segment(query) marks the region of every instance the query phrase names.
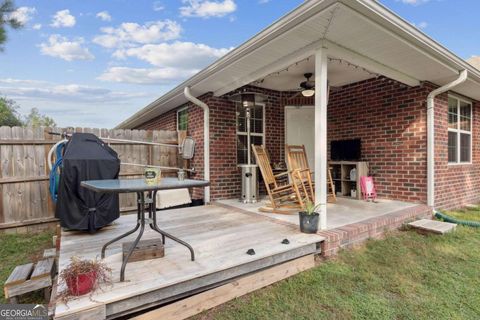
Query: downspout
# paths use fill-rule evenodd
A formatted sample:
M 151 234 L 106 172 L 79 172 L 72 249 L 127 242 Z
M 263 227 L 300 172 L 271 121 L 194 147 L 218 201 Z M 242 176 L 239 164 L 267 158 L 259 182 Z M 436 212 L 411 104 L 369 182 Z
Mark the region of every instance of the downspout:
M 184 88 L 184 94 L 187 99 L 194 104 L 202 108 L 204 113 L 204 179 L 210 182 L 210 152 L 209 129 L 209 108 L 207 104 L 198 99 L 192 95 L 188 86 Z M 204 196 L 204 200 L 205 204 L 210 203 L 210 186 L 205 187 Z
M 450 90 L 466 81 L 468 77 L 468 71 L 463 69 L 457 79 L 431 92 L 427 98 L 427 202 L 428 206 L 434 208 L 435 204 L 435 146 L 434 109 L 436 96 Z

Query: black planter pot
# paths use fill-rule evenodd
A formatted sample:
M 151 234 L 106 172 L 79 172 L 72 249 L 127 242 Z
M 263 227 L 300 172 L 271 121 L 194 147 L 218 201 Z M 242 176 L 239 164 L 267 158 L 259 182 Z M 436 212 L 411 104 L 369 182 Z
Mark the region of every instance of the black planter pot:
M 204 200 L 202 199 L 192 199 L 190 206 L 203 206 L 204 204 Z
M 300 231 L 304 233 L 308 233 L 310 234 L 315 233 L 318 231 L 319 219 L 319 215 L 320 214 L 316 213 L 309 215 L 305 213 L 307 212 L 299 212 L 299 219 Z

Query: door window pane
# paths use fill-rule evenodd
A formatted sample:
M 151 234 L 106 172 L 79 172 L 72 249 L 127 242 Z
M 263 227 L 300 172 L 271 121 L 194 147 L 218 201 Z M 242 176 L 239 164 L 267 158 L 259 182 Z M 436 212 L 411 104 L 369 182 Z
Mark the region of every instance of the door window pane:
M 247 162 L 247 136 L 245 135 L 238 135 L 237 138 L 237 163 L 240 164 L 246 164 Z
M 249 146 L 247 146 L 247 134 L 246 115 L 245 108 L 242 107 L 240 103 L 238 103 L 236 112 L 237 118 L 237 164 L 246 164 L 248 159 L 247 158 L 247 154 Z M 257 145 L 262 145 L 264 140 L 264 108 L 262 105 L 258 105 L 250 109 L 250 133 L 251 131 L 250 143 Z M 256 162 L 252 152 L 251 157 L 252 163 Z

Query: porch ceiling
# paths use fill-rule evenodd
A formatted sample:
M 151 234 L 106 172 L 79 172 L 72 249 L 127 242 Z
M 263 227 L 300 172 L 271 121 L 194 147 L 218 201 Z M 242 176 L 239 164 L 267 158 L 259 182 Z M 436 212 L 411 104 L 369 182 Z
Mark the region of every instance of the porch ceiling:
M 253 83 L 253 85 L 264 88 L 281 91 L 291 91 L 300 90 L 299 86 L 301 82 L 306 80 L 304 76 L 305 73 L 314 73 L 315 68 L 314 57 L 312 56 L 305 60 L 291 65 L 288 69 L 277 73 L 273 73 Z M 350 64 L 346 61 L 334 59 L 329 61 L 328 66 L 328 74 L 329 84 L 334 87 L 341 86 L 375 77 L 378 76 L 377 75 L 355 65 Z
M 342 59 L 375 73 L 384 75 L 411 86 L 417 85 L 422 81 L 429 81 L 439 85 L 445 84 L 458 76 L 460 70 L 467 69 L 471 72 L 469 80 L 454 90 L 461 94 L 480 100 L 480 72 L 374 0 L 312 0 L 306 2 L 262 32 L 146 107 L 117 127 L 124 128 L 131 128 L 180 105 L 187 102 L 182 92 L 186 86 L 190 86 L 193 94 L 198 96 L 211 91 L 216 95 L 222 95 L 242 86 L 254 82 L 305 59 L 321 47 L 328 47 L 329 57 Z M 367 76 L 348 69 L 341 69 L 331 63 L 330 81 L 332 85 L 358 81 Z M 279 85 L 276 89 L 295 88 L 302 79 L 303 70 L 299 68 L 296 73 L 292 73 L 292 78 L 274 81 L 269 86 Z M 336 71 L 342 75 L 335 75 Z

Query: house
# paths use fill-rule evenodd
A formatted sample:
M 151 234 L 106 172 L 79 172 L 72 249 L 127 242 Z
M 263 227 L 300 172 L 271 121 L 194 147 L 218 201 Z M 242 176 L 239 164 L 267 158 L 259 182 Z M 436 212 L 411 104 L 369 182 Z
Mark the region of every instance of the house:
M 242 109 L 230 97 L 245 90 L 262 94 L 267 98 L 253 112 L 252 144 L 265 144 L 273 162 L 285 163 L 284 144 L 301 142 L 306 145 L 317 186 L 316 201 L 320 205 L 322 229 L 326 227 L 327 170 L 331 142 L 349 139 L 361 139 L 361 160 L 367 162 L 370 174 L 374 175 L 377 191 L 380 198 L 426 204 L 432 208 L 453 208 L 478 201 L 480 184 L 480 71 L 438 43 L 378 2 L 371 0 L 311 0 L 304 3 L 240 46 L 119 124 L 117 128 L 160 129 L 184 129 L 199 142 L 193 165 L 198 171 L 196 177 L 209 179 L 212 187 L 204 192 L 207 201 L 236 198 L 240 196 L 241 181 L 238 165 L 245 162 L 246 148 Z M 302 93 L 298 89 L 310 72 L 315 84 L 315 94 Z M 196 190 L 198 197 L 204 190 Z

